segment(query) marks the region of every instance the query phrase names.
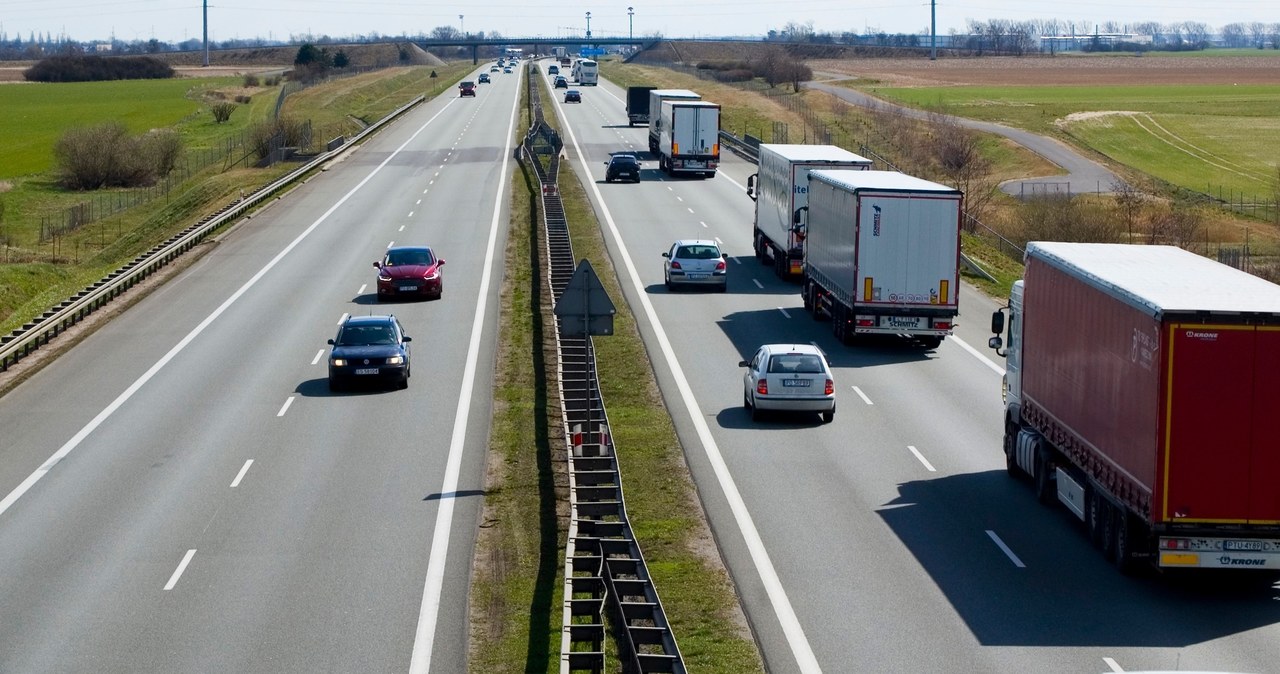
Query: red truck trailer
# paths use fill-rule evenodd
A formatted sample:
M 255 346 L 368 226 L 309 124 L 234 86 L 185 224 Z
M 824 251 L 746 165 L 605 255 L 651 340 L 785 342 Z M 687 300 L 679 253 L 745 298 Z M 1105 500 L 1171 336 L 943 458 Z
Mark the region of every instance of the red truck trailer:
M 1027 245 L 1025 279 L 1015 283 L 1008 308 L 993 315 L 991 346 L 1007 357 L 1004 450 L 1010 475 L 1029 476 L 1041 503 L 1060 502 L 1084 523 L 1093 543 L 1126 573 L 1147 562 L 1159 568 L 1280 569 L 1280 437 L 1267 422 L 1280 408 L 1280 286 L 1175 247 L 1034 242 Z

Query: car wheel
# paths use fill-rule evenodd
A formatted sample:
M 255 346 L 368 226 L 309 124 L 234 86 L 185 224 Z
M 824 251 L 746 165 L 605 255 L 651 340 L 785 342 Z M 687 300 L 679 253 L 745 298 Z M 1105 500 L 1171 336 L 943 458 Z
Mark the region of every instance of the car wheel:
M 636 182 L 637 184 L 641 182 L 641 179 L 639 175 L 637 175 L 634 180 L 635 184 Z
M 328 381 L 328 387 L 331 392 L 337 392 L 341 390 L 340 384 L 337 380 L 330 378 Z
M 407 372 L 406 375 L 398 382 L 397 387 L 398 389 L 403 390 L 408 388 L 409 380 L 409 376 Z
M 821 414 L 821 418 L 823 423 L 832 423 L 834 416 L 834 408 L 827 411 L 823 411 Z
M 751 402 L 754 403 L 750 406 L 751 418 L 752 421 L 757 422 L 761 420 L 763 416 L 763 413 L 754 402 L 754 400 Z

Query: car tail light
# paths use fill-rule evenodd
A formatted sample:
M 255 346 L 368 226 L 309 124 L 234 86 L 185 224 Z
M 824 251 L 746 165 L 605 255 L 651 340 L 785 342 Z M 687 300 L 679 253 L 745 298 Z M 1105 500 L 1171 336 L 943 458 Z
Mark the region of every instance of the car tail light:
M 671 268 L 676 269 L 680 269 L 682 268 L 679 262 L 675 260 L 671 260 Z
M 768 394 L 768 390 L 767 379 L 761 379 L 757 382 L 756 389 L 757 394 L 766 395 Z
M 726 262 L 722 259 L 717 263 L 715 267 L 716 271 L 722 271 L 726 270 Z
M 826 379 L 824 389 L 825 395 L 830 395 L 834 394 L 834 383 L 832 379 Z

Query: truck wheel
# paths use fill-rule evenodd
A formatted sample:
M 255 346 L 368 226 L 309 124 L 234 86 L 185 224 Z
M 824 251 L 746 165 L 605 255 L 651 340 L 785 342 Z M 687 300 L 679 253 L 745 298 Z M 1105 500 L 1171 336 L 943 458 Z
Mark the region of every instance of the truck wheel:
M 1105 545 L 1105 530 L 1103 506 L 1103 500 L 1096 488 L 1090 487 L 1086 496 L 1086 526 L 1091 544 L 1097 549 L 1102 550 Z
M 1102 545 L 1101 549 L 1106 560 L 1112 562 L 1116 559 L 1115 555 L 1117 539 L 1116 532 L 1116 516 L 1114 506 L 1106 498 L 1100 498 L 1098 518 L 1102 528 L 1101 533 Z
M 1113 527 L 1115 540 L 1114 549 L 1114 562 L 1119 571 L 1125 575 L 1131 575 L 1137 570 L 1138 566 L 1133 556 L 1135 544 L 1134 533 L 1127 510 L 1123 508 L 1114 508 L 1115 515 Z
M 1003 448 L 1006 458 L 1006 468 L 1008 475 L 1014 478 L 1018 478 L 1023 474 L 1016 462 L 1016 448 L 1017 427 L 1006 424 L 1005 432 L 1003 438 Z
M 788 265 L 787 255 L 779 254 L 775 251 L 774 260 L 774 271 L 776 276 L 781 279 L 785 279 L 787 275 Z
M 1036 451 L 1035 472 L 1035 494 L 1038 502 L 1044 505 L 1050 505 L 1056 497 L 1053 487 L 1053 482 L 1050 478 L 1050 462 L 1048 458 L 1048 453 L 1038 446 Z
M 931 336 L 929 337 L 923 337 L 919 340 L 921 344 L 925 349 L 930 350 L 938 348 L 942 341 L 942 337 Z
M 769 257 L 767 253 L 767 245 L 763 242 L 763 237 L 757 235 L 755 242 L 755 249 L 757 260 L 762 264 L 768 264 L 769 260 Z
M 811 284 L 805 283 L 802 287 L 801 296 L 802 294 L 802 303 L 805 310 L 810 312 L 814 311 L 813 299 L 811 294 L 812 288 Z

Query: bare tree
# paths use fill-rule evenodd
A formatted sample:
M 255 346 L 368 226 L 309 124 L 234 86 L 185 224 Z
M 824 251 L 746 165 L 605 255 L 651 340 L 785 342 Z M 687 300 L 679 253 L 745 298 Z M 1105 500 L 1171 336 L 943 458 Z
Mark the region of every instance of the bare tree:
M 1262 22 L 1250 22 L 1247 26 L 1252 46 L 1256 46 L 1258 48 L 1262 48 L 1267 39 L 1267 25 Z
M 787 23 L 782 30 L 786 35 L 786 39 L 790 41 L 803 42 L 810 41 L 814 33 L 814 25 L 813 21 L 802 23 L 792 21 Z
M 1147 202 L 1147 196 L 1136 187 L 1122 180 L 1117 179 L 1111 186 L 1117 209 L 1124 224 L 1127 235 L 1126 242 L 1131 243 L 1135 242 L 1134 231 L 1141 226 L 1142 213 Z
M 1196 49 L 1204 49 L 1209 43 L 1209 38 L 1212 32 L 1209 26 L 1203 22 L 1187 21 L 1182 24 L 1183 33 L 1187 41 Z
M 1225 25 L 1221 27 L 1220 32 L 1225 46 L 1239 48 L 1248 46 L 1249 42 L 1248 32 L 1246 24 L 1237 22 Z
M 1195 204 L 1188 200 L 1178 199 L 1171 203 L 1163 204 L 1154 211 L 1151 217 L 1149 240 L 1151 244 L 1162 243 L 1171 244 L 1185 249 L 1199 240 L 1204 218 L 1202 210 Z
M 960 125 L 954 116 L 931 113 L 929 121 L 933 132 L 935 160 L 948 181 L 965 194 L 965 213 L 975 219 L 981 220 L 992 198 L 994 186 L 990 177 L 990 164 L 981 153 L 981 138 L 977 133 Z

